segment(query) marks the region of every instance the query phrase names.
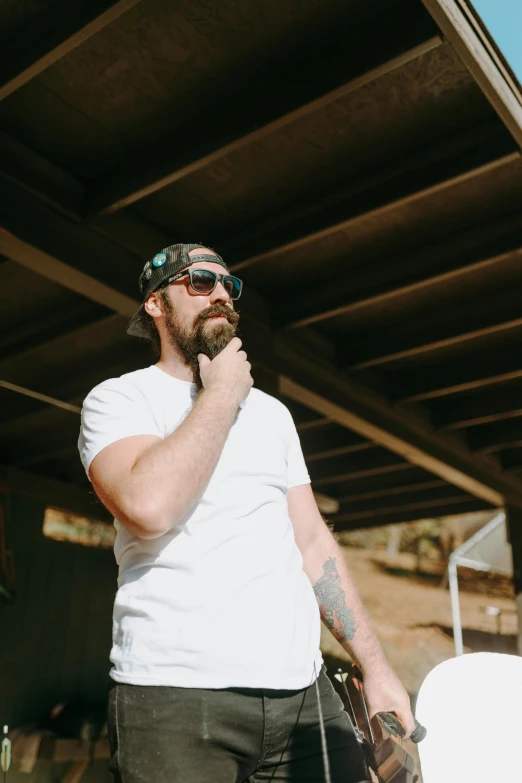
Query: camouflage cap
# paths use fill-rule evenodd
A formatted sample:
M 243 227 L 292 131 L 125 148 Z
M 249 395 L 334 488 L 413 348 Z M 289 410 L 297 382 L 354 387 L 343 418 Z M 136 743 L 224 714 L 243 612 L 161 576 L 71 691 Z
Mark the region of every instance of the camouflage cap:
M 140 292 L 144 303 L 148 296 L 163 285 L 167 285 L 177 273 L 191 265 L 203 261 L 219 264 L 229 271 L 228 267 L 220 256 L 213 251 L 190 256 L 189 253 L 200 248 L 209 250 L 206 245 L 191 243 L 178 243 L 165 248 L 146 263 L 140 276 L 139 281 Z M 150 334 L 148 326 L 144 317 L 145 313 L 144 304 L 142 304 L 138 311 L 134 314 L 126 330 L 129 335 L 150 339 Z

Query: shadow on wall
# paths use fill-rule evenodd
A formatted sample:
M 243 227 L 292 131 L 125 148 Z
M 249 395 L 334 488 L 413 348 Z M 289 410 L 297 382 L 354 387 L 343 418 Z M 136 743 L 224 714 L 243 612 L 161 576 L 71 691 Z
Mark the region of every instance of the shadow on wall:
M 13 727 L 44 720 L 55 705 L 62 701 L 78 698 L 89 699 L 106 699 L 108 681 L 113 602 L 117 584 L 117 572 L 113 552 L 49 539 L 43 535 L 44 506 L 34 499 L 13 495 L 11 506 L 11 536 L 16 568 L 14 600 L 0 607 L 1 636 L 0 653 L 0 723 Z

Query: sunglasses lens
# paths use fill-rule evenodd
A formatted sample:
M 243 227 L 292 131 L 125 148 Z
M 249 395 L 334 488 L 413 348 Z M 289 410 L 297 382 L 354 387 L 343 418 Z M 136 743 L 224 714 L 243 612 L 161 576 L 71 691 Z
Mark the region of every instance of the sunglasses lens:
M 198 293 L 208 294 L 215 288 L 216 282 L 216 275 L 213 271 L 201 269 L 193 270 L 191 278 L 192 286 Z M 242 287 L 242 281 L 233 276 L 225 275 L 222 279 L 223 285 L 232 300 L 238 299 L 241 293 Z
M 238 299 L 241 293 L 241 287 L 242 289 L 241 281 L 237 278 L 232 276 L 228 276 L 224 278 L 223 283 L 226 290 L 229 295 L 233 300 Z
M 201 293 L 207 294 L 211 292 L 215 286 L 216 276 L 211 270 L 193 270 L 191 280 L 193 288 L 197 291 Z

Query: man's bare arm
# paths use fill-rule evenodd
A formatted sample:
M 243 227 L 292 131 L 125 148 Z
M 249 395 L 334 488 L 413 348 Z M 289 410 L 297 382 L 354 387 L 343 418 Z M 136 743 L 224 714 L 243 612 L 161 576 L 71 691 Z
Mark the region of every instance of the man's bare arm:
M 303 557 L 303 567 L 312 584 L 318 603 L 322 621 L 334 636 L 347 651 L 362 671 L 385 664 L 385 656 L 348 568 L 342 551 L 317 510 L 320 520 L 316 534 L 308 545 L 301 550 Z
M 289 513 L 293 524 L 297 544 L 303 556 L 303 567 L 312 584 L 318 602 L 322 620 L 364 674 L 365 689 L 371 716 L 380 711 L 394 711 L 402 721 L 409 733 L 415 728 L 408 695 L 389 665 L 345 561 L 344 554 L 322 518 L 309 484 L 289 489 L 288 496 Z
M 200 498 L 216 467 L 224 445 L 240 404 L 247 395 L 252 385 L 249 363 L 244 352 L 238 350 L 242 343 L 236 338 L 211 362 L 206 356 L 201 362 L 201 372 L 204 388 L 189 414 L 179 427 L 164 440 L 154 436 L 135 436 L 115 442 L 101 451 L 92 462 L 90 476 L 95 490 L 103 503 L 115 517 L 133 533 L 142 538 L 152 538 L 163 534 L 187 514 Z

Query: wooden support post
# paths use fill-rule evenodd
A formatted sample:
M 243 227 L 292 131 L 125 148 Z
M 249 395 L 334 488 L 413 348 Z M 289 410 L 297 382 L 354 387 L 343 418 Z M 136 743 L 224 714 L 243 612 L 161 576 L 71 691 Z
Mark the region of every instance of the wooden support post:
M 508 534 L 512 549 L 514 572 L 514 577 L 513 575 L 518 618 L 518 654 L 522 656 L 522 509 L 514 508 L 508 506 L 506 509 L 506 517 L 508 525 Z

